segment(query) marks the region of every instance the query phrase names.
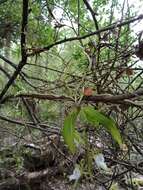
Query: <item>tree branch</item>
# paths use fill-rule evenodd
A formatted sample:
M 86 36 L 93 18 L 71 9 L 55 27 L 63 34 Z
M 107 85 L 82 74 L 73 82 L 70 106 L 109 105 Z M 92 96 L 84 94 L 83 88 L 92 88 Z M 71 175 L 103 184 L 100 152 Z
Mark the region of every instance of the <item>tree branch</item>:
M 13 74 L 3 89 L 0 95 L 0 104 L 4 96 L 8 90 L 11 85 L 12 85 L 19 74 L 23 67 L 26 63 L 27 62 L 26 47 L 26 34 L 27 30 L 28 16 L 28 0 L 23 0 L 23 6 L 22 21 L 21 36 L 21 57 L 22 57 L 20 62 Z
M 99 102 L 108 103 L 119 104 L 123 104 L 127 105 L 134 106 L 142 107 L 142 104 L 138 104 L 131 101 L 134 97 L 135 98 L 139 97 L 143 95 L 143 89 L 140 89 L 131 93 L 122 94 L 118 95 L 105 94 L 101 94 L 93 96 L 84 96 L 82 100 L 84 102 L 92 102 L 96 103 Z M 31 93 L 31 94 L 22 93 L 15 96 L 13 95 L 5 97 L 5 98 L 2 103 L 3 103 L 9 99 L 19 98 L 23 97 L 24 98 L 34 98 L 42 100 L 63 101 L 70 101 L 74 102 L 74 99 L 70 97 L 64 96 L 56 96 L 52 95 Z
M 143 15 L 139 15 L 138 17 L 135 17 L 125 21 L 121 23 L 119 21 L 119 24 L 115 23 L 109 26 L 105 27 L 101 29 L 90 33 L 83 36 L 79 36 L 68 38 L 66 38 L 62 40 L 56 42 L 52 44 L 42 48 L 34 48 L 34 51 L 30 53 L 27 54 L 27 56 L 33 56 L 39 54 L 37 53 L 41 53 L 47 51 L 53 47 L 54 47 L 63 43 L 70 42 L 72 41 L 84 39 L 94 35 L 97 35 L 103 32 L 114 29 L 115 28 L 123 26 L 139 20 L 143 19 Z

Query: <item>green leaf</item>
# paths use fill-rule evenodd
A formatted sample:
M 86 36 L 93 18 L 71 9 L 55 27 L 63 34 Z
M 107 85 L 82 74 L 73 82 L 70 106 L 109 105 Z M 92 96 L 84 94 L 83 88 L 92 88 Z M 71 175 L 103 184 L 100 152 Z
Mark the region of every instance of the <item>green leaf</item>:
M 64 121 L 64 125 L 62 130 L 62 134 L 65 142 L 68 146 L 71 152 L 74 153 L 75 153 L 76 148 L 74 140 L 75 140 L 75 124 L 79 111 L 77 110 L 75 110 L 69 114 L 65 119 Z
M 79 132 L 75 130 L 74 135 L 74 141 L 77 146 L 82 144 L 83 146 L 85 143 Z
M 94 125 L 97 125 L 99 123 L 103 125 L 108 131 L 112 136 L 115 141 L 120 145 L 122 145 L 122 139 L 119 131 L 114 120 L 110 118 L 109 118 L 103 114 L 96 110 L 91 106 L 86 106 L 88 107 L 83 107 L 82 110 L 83 111 L 86 118 L 88 122 Z
M 80 114 L 81 119 L 84 123 L 84 121 L 87 122 L 91 123 L 92 125 L 99 126 L 99 121 L 98 123 L 97 119 L 94 114 L 89 114 L 86 108 L 87 107 L 85 107 L 81 109 Z

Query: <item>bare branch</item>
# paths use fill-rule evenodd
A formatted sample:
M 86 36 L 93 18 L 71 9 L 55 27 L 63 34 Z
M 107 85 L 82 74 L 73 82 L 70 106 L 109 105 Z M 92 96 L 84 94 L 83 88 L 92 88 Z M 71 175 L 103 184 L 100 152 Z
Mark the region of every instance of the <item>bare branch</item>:
M 8 90 L 11 85 L 12 85 L 19 74 L 23 67 L 26 63 L 27 62 L 26 47 L 26 33 L 27 29 L 28 17 L 28 0 L 23 0 L 23 6 L 22 21 L 21 36 L 21 55 L 22 57 L 20 62 L 13 74 L 3 89 L 0 95 L 0 101 L 1 103 L 2 99 Z
M 79 40 L 87 38 L 94 35 L 98 35 L 98 34 L 106 31 L 111 30 L 115 28 L 123 26 L 139 20 L 143 19 L 143 15 L 139 15 L 138 17 L 135 17 L 120 23 L 119 21 L 119 24 L 116 23 L 109 26 L 103 28 L 97 31 L 93 32 L 90 33 L 83 36 L 79 36 L 68 38 L 66 38 L 62 40 L 56 42 L 52 44 L 42 48 L 35 48 L 33 52 L 32 53 L 28 53 L 27 56 L 33 56 L 39 54 L 37 53 L 41 53 L 47 51 L 53 47 L 54 47 L 63 43 L 68 42 Z

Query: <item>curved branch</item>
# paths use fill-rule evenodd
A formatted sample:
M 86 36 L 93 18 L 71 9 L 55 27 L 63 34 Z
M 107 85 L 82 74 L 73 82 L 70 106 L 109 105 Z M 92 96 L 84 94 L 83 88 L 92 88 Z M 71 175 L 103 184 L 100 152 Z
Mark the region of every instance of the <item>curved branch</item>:
M 123 26 L 139 20 L 143 19 L 143 15 L 142 14 L 137 17 L 132 18 L 123 22 L 119 22 L 119 24 L 115 23 L 109 26 L 105 27 L 101 29 L 90 33 L 83 36 L 79 36 L 68 38 L 66 38 L 62 40 L 60 40 L 52 44 L 42 48 L 37 48 L 28 49 L 30 51 L 32 50 L 34 51 L 30 52 L 32 53 L 27 53 L 28 58 L 29 56 L 33 56 L 38 54 L 49 50 L 54 47 L 63 43 L 79 40 L 81 40 L 89 37 L 95 35 L 97 35 L 103 32 L 114 29 L 115 28 Z

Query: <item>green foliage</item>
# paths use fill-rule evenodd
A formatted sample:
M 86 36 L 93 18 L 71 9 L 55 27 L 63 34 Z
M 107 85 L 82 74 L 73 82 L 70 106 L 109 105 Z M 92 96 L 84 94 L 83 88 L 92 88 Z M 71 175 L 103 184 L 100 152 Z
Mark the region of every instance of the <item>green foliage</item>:
M 44 124 L 48 127 L 54 127 L 58 128 L 62 122 L 65 113 L 66 105 L 64 96 L 67 96 L 82 104 L 85 101 L 81 94 L 83 87 L 89 86 L 93 88 L 93 97 L 96 92 L 100 94 L 108 92 L 115 95 L 120 94 L 127 90 L 127 92 L 132 92 L 140 83 L 142 76 L 136 79 L 139 70 L 135 71 L 135 75 L 129 76 L 124 72 L 122 76 L 116 77 L 121 70 L 129 65 L 134 63 L 133 55 L 126 56 L 134 47 L 133 42 L 136 38 L 131 34 L 130 24 L 121 27 L 116 27 L 116 23 L 120 23 L 121 14 L 120 16 L 117 14 L 123 12 L 123 21 L 134 15 L 132 10 L 125 12 L 124 8 L 120 5 L 118 0 L 94 0 L 89 2 L 94 12 L 100 29 L 115 23 L 115 29 L 110 30 L 101 33 L 101 41 L 97 34 L 84 39 L 66 42 L 54 47 L 43 53 L 37 55 L 36 48 L 48 47 L 57 41 L 61 40 L 65 41 L 71 37 L 81 37 L 86 34 L 89 34 L 96 30 L 94 21 L 90 12 L 86 7 L 83 0 L 78 1 L 74 0 L 65 1 L 61 0 L 29 0 L 29 10 L 26 40 L 26 44 L 27 52 L 35 52 L 36 56 L 28 57 L 27 63 L 20 73 L 25 77 L 17 77 L 13 85 L 5 96 L 10 95 L 14 96 L 21 93 L 47 95 L 51 95 L 51 100 L 35 100 L 37 108 L 34 113 L 38 121 L 37 125 Z M 75 109 L 68 114 L 65 118 L 62 133 L 64 140 L 71 152 L 75 153 L 77 149 L 83 146 L 86 153 L 85 163 L 89 174 L 92 169 L 93 156 L 92 143 L 89 142 L 90 134 L 85 129 L 83 133 L 79 133 L 76 127 L 76 122 L 87 123 L 91 124 L 98 131 L 105 129 L 118 144 L 122 146 L 122 137 L 115 121 L 111 118 L 105 115 L 110 109 L 105 103 L 106 110 L 104 114 L 90 106 L 85 106 L 80 109 Z M 21 31 L 22 4 L 21 0 L 10 1 L 2 0 L 0 3 L 0 45 L 2 54 L 17 65 L 21 61 L 20 40 Z M 27 122 L 34 122 L 28 111 L 21 100 L 16 97 L 2 105 L 0 109 L 1 115 L 8 117 L 12 120 L 17 120 L 23 122 L 25 126 L 20 126 L 17 124 L 4 121 L 3 128 L 14 129 L 13 133 L 18 137 L 25 136 L 30 131 L 31 135 L 37 139 L 38 133 L 31 128 L 26 126 Z M 10 36 L 9 58 L 4 51 L 5 45 L 3 39 L 7 39 L 8 32 Z M 0 89 L 3 89 L 7 81 L 4 74 L 0 74 Z M 125 114 L 129 119 L 132 112 L 132 119 L 134 110 L 131 106 L 128 110 L 125 110 Z M 19 160 L 19 155 L 16 154 L 14 159 L 18 168 L 21 164 L 21 160 Z M 119 111 L 118 117 L 121 125 L 129 122 L 119 117 L 122 115 Z M 16 70 L 9 65 L 8 72 L 11 75 Z M 6 71 L 4 60 L 1 65 Z M 89 45 L 91 41 L 95 42 L 95 46 Z M 57 100 L 55 96 L 63 98 Z M 128 127 L 124 130 L 128 131 Z M 104 138 L 100 140 L 104 141 Z
M 4 148 L 0 150 L 0 168 L 9 169 L 15 166 L 18 172 L 22 167 L 22 163 L 23 165 L 22 158 L 18 149 L 12 146 L 8 146 L 6 147 L 2 147 Z
M 112 136 L 115 141 L 121 146 L 122 144 L 122 139 L 119 131 L 114 120 L 108 117 L 96 110 L 91 106 L 82 107 L 80 112 L 83 116 L 84 114 L 85 119 L 94 126 L 98 127 L 100 123 L 102 125 L 103 125 Z M 66 144 L 67 144 L 71 152 L 73 153 L 76 151 L 76 147 L 75 142 L 76 140 L 80 145 L 81 141 L 83 144 L 83 141 L 79 134 L 76 130 L 75 128 L 75 124 L 77 119 L 78 113 L 79 115 L 79 111 L 78 109 L 69 113 L 69 115 L 65 118 L 64 123 L 63 129 L 62 130 L 62 134 Z
M 50 122 L 57 121 L 58 121 L 59 117 L 58 119 L 59 109 L 59 105 L 58 105 L 55 103 L 51 104 L 51 102 L 47 101 L 46 103 L 43 101 L 42 101 L 38 104 L 40 112 L 39 113 L 39 118 L 40 116 L 41 120 L 45 121 L 43 120 L 49 120 Z
M 86 106 L 88 107 L 83 107 L 82 110 L 84 113 L 85 115 L 85 119 L 86 117 L 87 121 L 93 125 L 97 126 L 98 124 L 98 123 L 103 125 L 108 131 L 112 136 L 115 141 L 120 145 L 122 145 L 122 141 L 120 133 L 117 127 L 116 128 L 116 124 L 114 120 L 110 118 L 109 118 L 103 114 L 101 113 L 97 110 L 96 110 L 91 106 Z
M 0 25 L 0 38 L 7 38 L 7 35 L 10 34 L 11 36 L 12 41 L 16 41 L 17 38 L 20 33 L 19 34 L 20 29 L 21 13 L 21 5 L 22 5 L 20 1 L 18 0 L 11 2 L 10 1 L 6 1 L 5 3 L 0 6 L 0 18 L 1 16 Z
M 76 148 L 75 141 L 76 140 L 80 139 L 79 138 L 79 136 L 77 132 L 75 132 L 75 124 L 79 111 L 77 110 L 72 111 L 65 119 L 64 122 L 64 126 L 62 132 L 63 137 L 65 142 L 68 146 L 71 152 L 74 153 L 75 153 Z

